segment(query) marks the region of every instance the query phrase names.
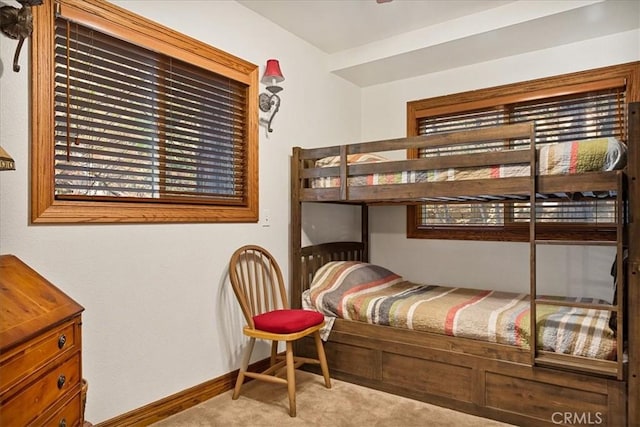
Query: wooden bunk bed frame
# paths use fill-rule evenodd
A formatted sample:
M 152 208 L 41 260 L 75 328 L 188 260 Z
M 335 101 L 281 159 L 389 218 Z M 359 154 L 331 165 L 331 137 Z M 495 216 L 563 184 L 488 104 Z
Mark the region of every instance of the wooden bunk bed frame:
M 619 338 L 626 327 L 628 334 L 626 357 L 613 362 L 545 353 L 537 350 L 534 342 L 530 349 L 337 319 L 325 347 L 332 375 L 339 379 L 469 413 L 523 426 L 570 424 L 622 426 L 640 424 L 640 228 L 637 220 L 640 210 L 640 102 L 628 104 L 628 160 L 625 170 L 577 175 L 522 177 L 490 180 L 457 181 L 453 191 L 449 182 L 423 183 L 349 187 L 346 178 L 351 174 L 380 173 L 401 170 L 422 170 L 435 167 L 480 166 L 503 163 L 530 163 L 532 170 L 536 170 L 535 143 L 523 153 L 515 150 L 477 155 L 450 156 L 446 165 L 434 164 L 438 159 L 418 159 L 354 165 L 347 166 L 347 155 L 351 154 L 515 138 L 530 135 L 531 141 L 535 141 L 535 130 L 532 124 L 509 125 L 480 130 L 313 149 L 294 148 L 292 157 L 290 282 L 292 307 L 301 307 L 301 293 L 309 288 L 313 275 L 326 262 L 334 260 L 369 260 L 368 206 L 379 204 L 415 204 L 427 197 L 443 197 L 504 194 L 526 196 L 534 203 L 536 194 L 547 193 L 616 190 L 618 207 L 616 251 L 619 277 L 627 276 L 626 289 L 619 280 L 617 303 L 604 308 L 617 314 Z M 348 203 L 361 206 L 362 237 L 360 242 L 338 242 L 302 247 L 302 204 L 306 202 Z M 536 298 L 535 248 L 540 242 L 535 239 L 535 215 L 530 223 L 531 265 L 531 331 L 535 330 L 535 306 L 545 302 Z M 317 177 L 340 175 L 340 188 L 311 188 L 310 180 Z M 320 168 L 313 167 L 314 159 L 340 155 L 340 166 Z M 296 351 L 302 355 L 314 355 L 314 343 L 302 341 Z M 622 306 L 626 298 L 628 305 L 627 322 L 623 323 Z M 628 249 L 628 268 L 623 272 L 622 253 Z M 623 354 L 622 339 L 618 338 L 618 354 Z

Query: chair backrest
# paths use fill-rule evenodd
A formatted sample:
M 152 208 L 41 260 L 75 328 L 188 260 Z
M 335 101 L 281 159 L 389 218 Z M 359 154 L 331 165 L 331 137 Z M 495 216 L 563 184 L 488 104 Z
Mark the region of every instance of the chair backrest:
M 256 329 L 252 317 L 272 310 L 289 308 L 282 273 L 273 256 L 264 248 L 254 245 L 246 245 L 236 250 L 231 257 L 229 267 L 230 282 L 248 324 L 251 328 Z

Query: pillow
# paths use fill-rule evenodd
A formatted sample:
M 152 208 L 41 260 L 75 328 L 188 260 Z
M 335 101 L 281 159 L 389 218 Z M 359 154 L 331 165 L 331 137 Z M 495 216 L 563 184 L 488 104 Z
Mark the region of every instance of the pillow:
M 596 138 L 545 144 L 540 147 L 539 166 L 539 174 L 554 175 L 580 173 L 594 171 L 609 171 L 623 168 L 626 163 L 626 145 L 613 137 Z
M 402 277 L 383 267 L 377 265 L 356 261 L 332 261 L 321 267 L 315 274 L 310 287 L 310 299 L 312 304 L 317 310 L 326 315 L 341 317 L 341 303 L 344 295 L 351 295 L 355 292 L 361 292 L 371 288 L 382 286 L 388 286 L 403 280 Z
M 382 156 L 372 153 L 361 153 L 357 154 L 347 155 L 347 164 L 360 163 L 371 163 L 376 162 L 387 161 L 388 159 Z M 340 156 L 331 156 L 320 159 L 315 162 L 315 167 L 323 167 L 340 166 Z

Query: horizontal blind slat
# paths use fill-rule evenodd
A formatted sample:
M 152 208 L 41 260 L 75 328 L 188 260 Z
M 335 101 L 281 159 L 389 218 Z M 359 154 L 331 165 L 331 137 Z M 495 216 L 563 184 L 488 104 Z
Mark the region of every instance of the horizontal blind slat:
M 162 126 L 157 122 L 152 122 L 143 127 L 141 123 L 121 118 L 118 122 L 104 122 L 104 118 L 94 116 L 89 118 L 77 117 L 71 117 L 69 122 L 72 128 L 68 129 L 66 124 L 59 124 L 56 128 L 59 134 L 66 135 L 68 130 L 72 136 L 95 137 L 93 138 L 103 140 L 110 138 L 124 142 L 129 141 L 136 141 L 141 144 L 147 141 L 157 145 L 158 137 L 158 129 Z M 240 132 L 223 132 L 217 128 L 209 128 L 203 129 L 199 132 L 177 132 L 173 126 L 164 127 L 164 135 L 165 143 L 178 146 L 182 144 L 187 147 L 200 147 L 220 152 L 228 152 L 230 148 L 237 149 L 243 142 Z
M 174 113 L 182 113 L 184 117 L 190 117 L 194 112 L 205 113 L 213 117 L 222 113 L 237 121 L 244 121 L 244 113 L 241 107 L 245 102 L 245 98 L 239 96 L 232 99 L 218 95 L 214 92 L 207 93 L 197 97 L 187 98 L 184 93 L 179 96 L 166 92 L 166 86 L 152 81 L 129 81 L 125 78 L 121 78 L 115 73 L 89 74 L 73 73 L 75 79 L 81 79 L 74 83 L 71 96 L 73 102 L 78 99 L 89 100 L 99 105 L 108 106 L 113 105 L 133 108 L 132 103 L 137 109 L 146 107 L 161 100 L 155 91 L 161 90 L 163 101 L 171 105 Z M 66 97 L 66 69 L 59 67 L 56 79 L 57 87 L 57 93 Z

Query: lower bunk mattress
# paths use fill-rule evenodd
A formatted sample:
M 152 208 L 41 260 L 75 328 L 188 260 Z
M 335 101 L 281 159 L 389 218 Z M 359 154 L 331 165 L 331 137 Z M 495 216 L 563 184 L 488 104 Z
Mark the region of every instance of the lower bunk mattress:
M 327 340 L 333 321 L 337 318 L 498 343 L 530 349 L 530 303 L 528 294 L 418 284 L 407 281 L 400 276 L 380 266 L 356 261 L 334 261 L 326 264 L 317 271 L 309 289 L 303 293 L 303 307 L 319 311 L 325 315 L 327 322 L 322 338 Z M 537 339 L 538 349 L 576 356 L 607 360 L 616 360 L 616 338 L 608 323 L 610 311 L 538 304 L 536 312 L 538 334 Z M 574 298 L 556 297 L 561 300 L 603 303 L 607 302 L 589 298 Z

